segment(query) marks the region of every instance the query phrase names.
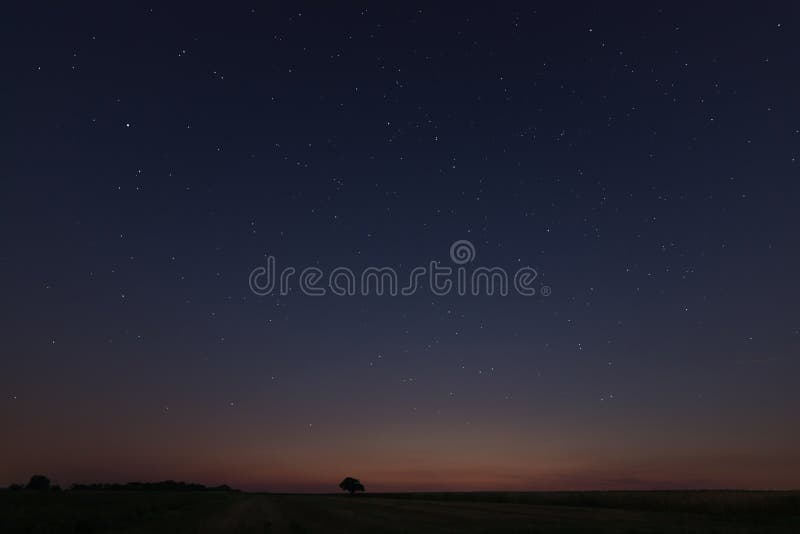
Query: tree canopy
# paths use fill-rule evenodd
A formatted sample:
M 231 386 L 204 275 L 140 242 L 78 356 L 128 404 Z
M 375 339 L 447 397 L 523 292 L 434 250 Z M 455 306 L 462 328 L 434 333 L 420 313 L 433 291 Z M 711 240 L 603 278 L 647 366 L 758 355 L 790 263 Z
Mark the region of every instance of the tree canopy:
M 358 479 L 351 477 L 347 477 L 340 482 L 339 487 L 344 491 L 348 491 L 351 495 L 359 491 L 364 492 L 365 488 Z

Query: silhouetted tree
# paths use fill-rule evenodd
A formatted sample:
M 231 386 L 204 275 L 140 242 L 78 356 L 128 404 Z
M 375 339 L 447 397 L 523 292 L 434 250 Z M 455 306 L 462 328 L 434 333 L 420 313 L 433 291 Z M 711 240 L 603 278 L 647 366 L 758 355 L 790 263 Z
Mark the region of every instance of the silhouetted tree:
M 8 489 L 12 491 L 18 491 L 24 489 L 24 487 L 23 485 L 14 483 L 15 484 L 11 484 Z
M 339 483 L 339 487 L 344 491 L 348 491 L 351 495 L 359 491 L 364 492 L 365 488 L 357 478 L 347 477 Z
M 50 489 L 50 480 L 46 476 L 40 475 L 33 475 L 30 479 L 26 489 L 30 490 L 43 491 Z

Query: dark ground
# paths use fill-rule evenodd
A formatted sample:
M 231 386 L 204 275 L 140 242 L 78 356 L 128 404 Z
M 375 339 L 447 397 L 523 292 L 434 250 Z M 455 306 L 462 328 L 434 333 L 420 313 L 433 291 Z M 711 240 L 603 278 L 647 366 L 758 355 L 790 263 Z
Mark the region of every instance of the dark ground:
M 541 492 L 519 493 L 426 493 L 343 495 L 289 495 L 203 492 L 119 491 L 13 492 L 3 490 L 0 494 L 0 533 L 77 533 L 81 532 L 158 533 L 221 532 L 254 533 L 284 532 L 293 533 L 426 533 L 643 532 L 708 532 L 733 533 L 756 532 L 800 533 L 800 492 L 690 491 L 660 492 Z

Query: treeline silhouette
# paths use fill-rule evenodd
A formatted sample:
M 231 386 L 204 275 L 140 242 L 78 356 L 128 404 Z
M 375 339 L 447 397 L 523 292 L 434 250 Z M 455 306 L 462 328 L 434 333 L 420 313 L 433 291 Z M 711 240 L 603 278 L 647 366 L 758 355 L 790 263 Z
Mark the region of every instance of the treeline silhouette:
M 239 492 L 228 485 L 206 486 L 201 484 L 178 481 L 168 480 L 159 482 L 131 482 L 123 484 L 117 483 L 107 483 L 73 484 L 68 490 L 75 491 L 188 491 L 196 492 L 200 491 L 215 492 Z M 60 486 L 51 484 L 50 479 L 42 475 L 33 475 L 27 485 L 13 484 L 7 489 L 14 491 L 26 490 L 31 491 L 61 491 Z
M 234 489 L 227 485 L 207 486 L 201 484 L 178 481 L 167 480 L 159 482 L 131 482 L 123 484 L 113 483 L 73 484 L 69 489 L 76 491 L 224 491 L 228 492 L 235 491 L 240 491 Z

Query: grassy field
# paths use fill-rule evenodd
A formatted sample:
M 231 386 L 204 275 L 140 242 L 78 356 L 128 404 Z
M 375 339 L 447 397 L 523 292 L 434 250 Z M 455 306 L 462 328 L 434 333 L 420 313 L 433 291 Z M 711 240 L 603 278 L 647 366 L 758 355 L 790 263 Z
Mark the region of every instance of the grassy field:
M 541 492 L 519 493 L 425 493 L 345 495 L 291 495 L 197 492 L 17 492 L 1 491 L 0 496 L 0 532 L 5 533 L 188 533 L 192 532 L 279 533 L 446 533 L 625 532 L 629 533 L 694 532 L 744 533 L 749 532 L 800 533 L 800 492 L 688 491 L 662 492 Z

